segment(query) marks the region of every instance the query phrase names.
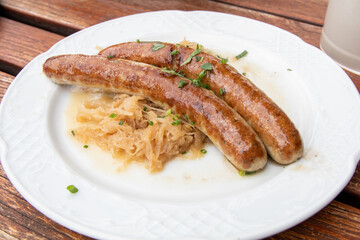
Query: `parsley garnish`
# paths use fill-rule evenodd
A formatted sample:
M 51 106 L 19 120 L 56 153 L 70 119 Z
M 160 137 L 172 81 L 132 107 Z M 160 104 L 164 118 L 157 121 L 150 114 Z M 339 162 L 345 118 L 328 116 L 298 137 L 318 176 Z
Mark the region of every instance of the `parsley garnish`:
M 196 55 L 203 51 L 202 49 L 198 49 L 196 50 L 190 54 L 189 58 L 180 65 L 182 66 L 190 62 L 191 62 L 192 58 Z
M 119 114 L 111 113 L 113 114 L 109 115 L 110 118 L 114 118 Z
M 153 122 L 149 120 L 148 123 L 151 127 L 153 124 Z
M 107 58 L 110 59 L 114 58 L 114 56 L 112 55 L 107 55 Z
M 157 43 L 152 46 L 152 51 L 156 51 L 160 50 L 160 49 L 165 47 L 165 45 L 160 43 Z
M 124 123 L 124 121 L 119 121 L 119 125 L 123 125 Z
M 225 94 L 225 89 L 221 88 L 220 89 L 220 94 L 223 95 Z
M 84 145 L 83 148 L 88 148 L 88 145 Z
M 73 185 L 68 185 L 67 188 L 68 191 L 72 193 L 73 193 L 73 194 L 78 192 L 78 189 Z
M 200 68 L 201 68 L 205 70 L 210 70 L 208 71 L 212 70 L 212 66 L 211 63 L 207 63 L 203 64 Z
M 171 56 L 175 55 L 179 53 L 178 50 L 174 50 L 171 52 Z
M 143 111 L 146 111 L 147 109 L 146 105 L 143 109 Z
M 184 86 L 185 85 L 189 82 L 181 80 L 180 81 L 178 85 L 178 88 L 183 88 Z
M 245 49 L 243 52 L 236 56 L 237 61 L 238 60 L 243 57 L 245 57 L 248 53 L 247 49 L 246 51 Z

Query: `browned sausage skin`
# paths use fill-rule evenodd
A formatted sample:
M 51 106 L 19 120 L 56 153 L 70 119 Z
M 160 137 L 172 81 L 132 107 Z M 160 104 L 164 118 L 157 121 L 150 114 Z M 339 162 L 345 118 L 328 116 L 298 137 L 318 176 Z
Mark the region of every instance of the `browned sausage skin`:
M 196 62 L 194 57 L 190 63 L 182 65 L 194 51 L 194 49 L 179 45 L 164 43 L 165 47 L 155 52 L 151 49 L 154 43 L 129 42 L 111 46 L 101 51 L 98 55 L 109 55 L 114 57 L 147 63 L 160 67 L 166 67 L 177 71 L 181 70 L 187 77 L 195 79 L 202 70 L 200 67 L 205 63 L 211 63 L 213 69 L 210 75 L 206 75 L 202 80 L 204 84 L 208 83 L 211 90 L 218 96 L 223 99 L 232 107 L 249 123 L 265 144 L 269 154 L 276 162 L 283 164 L 288 164 L 293 162 L 302 156 L 304 151 L 301 136 L 293 123 L 283 111 L 262 91 L 244 76 L 237 72 L 234 68 L 227 64 L 222 64 L 219 59 L 209 54 L 202 52 L 196 55 L 204 59 Z M 173 55 L 170 54 L 177 49 L 177 54 Z
M 187 115 L 194 122 L 196 127 L 207 135 L 214 144 L 219 148 L 235 167 L 242 170 L 249 171 L 255 171 L 261 169 L 265 166 L 267 159 L 266 150 L 258 136 L 240 115 L 223 101 L 214 95 L 211 91 L 191 85 L 188 80 L 180 77 L 165 73 L 161 69 L 145 64 L 125 60 L 109 61 L 105 58 L 101 56 L 69 55 L 62 55 L 50 58 L 43 64 L 43 71 L 50 79 L 59 84 L 68 84 L 100 88 L 108 91 L 126 93 L 145 96 L 154 102 L 166 108 L 171 108 L 178 114 L 183 116 Z M 188 81 L 182 88 L 178 87 L 180 81 Z

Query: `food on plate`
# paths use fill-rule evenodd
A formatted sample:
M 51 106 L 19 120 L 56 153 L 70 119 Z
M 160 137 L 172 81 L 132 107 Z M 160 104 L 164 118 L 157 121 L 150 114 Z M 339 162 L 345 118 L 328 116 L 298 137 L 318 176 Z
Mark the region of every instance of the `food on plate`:
M 293 162 L 300 158 L 303 154 L 303 144 L 299 132 L 289 118 L 268 96 L 245 77 L 239 73 L 231 66 L 226 63 L 226 59 L 215 57 L 205 52 L 200 48 L 194 49 L 178 44 L 174 44 L 158 42 L 144 42 L 139 41 L 118 44 L 109 47 L 101 51 L 98 55 L 105 56 L 111 61 L 120 58 L 149 64 L 163 68 L 166 68 L 168 72 L 175 74 L 180 74 L 196 81 L 195 84 L 206 87 L 212 90 L 219 98 L 223 99 L 243 117 L 251 126 L 263 141 L 270 156 L 279 163 L 284 164 L 288 164 Z
M 178 155 L 187 157 L 190 155 L 195 157 L 203 155 L 202 151 L 205 135 L 198 130 L 192 125 L 181 120 L 178 115 L 171 113 L 171 110 L 163 110 L 156 107 L 153 103 L 141 96 L 130 95 L 126 94 L 108 94 L 102 93 L 101 95 L 84 101 L 79 105 L 76 117 L 76 122 L 80 126 L 71 130 L 71 134 L 79 141 L 83 143 L 95 143 L 102 149 L 111 153 L 114 159 L 121 159 L 118 170 L 124 170 L 130 162 L 136 161 L 144 166 L 151 172 L 156 172 L 162 170 L 165 163 L 170 159 Z
M 146 97 L 156 104 L 166 109 L 170 108 L 180 116 L 185 119 L 189 119 L 197 128 L 209 137 L 209 138 L 234 166 L 241 170 L 248 171 L 255 171 L 261 169 L 265 166 L 267 159 L 267 152 L 262 142 L 253 130 L 239 114 L 211 91 L 194 85 L 191 81 L 181 76 L 176 75 L 171 72 L 146 64 L 120 59 L 113 61 L 109 61 L 107 57 L 99 56 L 73 55 L 62 55 L 48 58 L 43 66 L 43 71 L 50 79 L 59 84 L 67 84 L 99 88 L 110 92 L 131 94 Z

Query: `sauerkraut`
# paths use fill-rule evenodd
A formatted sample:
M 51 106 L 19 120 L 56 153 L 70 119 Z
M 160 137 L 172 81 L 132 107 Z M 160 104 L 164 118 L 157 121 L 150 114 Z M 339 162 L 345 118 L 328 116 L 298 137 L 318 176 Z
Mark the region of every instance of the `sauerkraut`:
M 95 144 L 105 151 L 110 152 L 114 158 L 120 160 L 124 169 L 131 162 L 135 161 L 142 164 L 151 172 L 155 172 L 161 170 L 166 162 L 176 156 L 187 156 L 198 157 L 203 146 L 205 135 L 199 131 L 189 123 L 181 117 L 171 113 L 171 110 L 163 110 L 157 107 L 152 103 L 144 98 L 139 96 L 132 96 L 125 94 L 119 94 L 111 96 L 104 95 L 96 99 L 86 100 L 82 102 L 78 108 L 76 119 L 79 127 L 70 130 L 77 140 L 84 144 Z

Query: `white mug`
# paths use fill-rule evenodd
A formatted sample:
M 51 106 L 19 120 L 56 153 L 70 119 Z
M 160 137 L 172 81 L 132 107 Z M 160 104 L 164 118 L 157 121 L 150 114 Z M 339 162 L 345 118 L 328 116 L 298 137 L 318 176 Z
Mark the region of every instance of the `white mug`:
M 329 3 L 321 36 L 320 45 L 321 49 L 341 66 L 341 67 L 354 73 L 360 75 L 360 0 L 330 0 Z

